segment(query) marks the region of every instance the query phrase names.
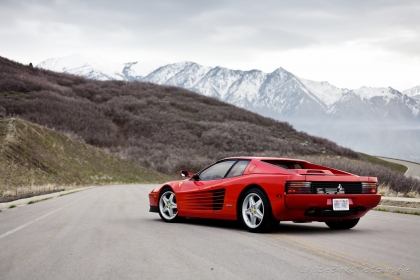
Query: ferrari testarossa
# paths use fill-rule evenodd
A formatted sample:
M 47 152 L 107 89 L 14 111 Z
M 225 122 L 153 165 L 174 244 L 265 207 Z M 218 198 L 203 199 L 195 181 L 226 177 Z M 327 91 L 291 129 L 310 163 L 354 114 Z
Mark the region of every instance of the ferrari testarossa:
M 324 166 L 314 164 L 304 160 L 281 158 L 249 157 L 233 157 L 220 160 L 195 174 L 185 171 L 179 173 L 187 179 L 166 183 L 156 188 L 149 194 L 150 212 L 157 212 L 165 222 L 175 222 L 186 217 L 221 219 L 228 220 L 240 220 L 245 227 L 252 232 L 265 232 L 277 226 L 280 221 L 309 222 L 315 221 L 324 222 L 332 229 L 351 229 L 358 223 L 359 219 L 380 202 L 381 195 L 377 194 L 377 177 L 363 177 Z

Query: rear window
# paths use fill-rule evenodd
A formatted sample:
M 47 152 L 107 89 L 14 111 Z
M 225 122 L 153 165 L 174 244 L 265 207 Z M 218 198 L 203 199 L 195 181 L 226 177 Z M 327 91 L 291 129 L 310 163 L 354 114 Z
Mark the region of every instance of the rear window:
M 285 169 L 302 169 L 302 167 L 300 163 L 291 161 L 272 160 L 262 160 L 263 162 L 268 163 L 275 166 Z

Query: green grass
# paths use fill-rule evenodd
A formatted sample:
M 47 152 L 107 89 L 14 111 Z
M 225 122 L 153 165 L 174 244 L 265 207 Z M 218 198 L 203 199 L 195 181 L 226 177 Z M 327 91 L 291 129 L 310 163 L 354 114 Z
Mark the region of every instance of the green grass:
M 59 195 L 60 197 L 63 196 L 75 193 L 79 192 L 81 191 L 75 191 L 71 192 Z
M 10 205 L 9 208 L 16 208 L 18 206 L 14 205 Z
M 381 159 L 377 157 L 362 153 L 359 153 L 361 157 L 362 157 L 370 162 L 376 164 L 381 165 L 383 166 L 399 172 L 402 173 L 404 173 L 409 169 L 405 166 L 400 164 L 394 163 L 387 161 Z
M 110 155 L 99 149 L 42 126 L 18 119 L 0 119 L 0 192 L 19 187 L 35 185 L 41 186 L 49 184 L 59 186 L 69 185 L 76 186 L 121 183 L 158 183 L 169 181 L 171 177 L 158 172 Z
M 28 204 L 32 204 L 42 201 L 48 200 L 54 198 L 52 197 L 48 197 L 50 198 L 46 198 L 38 200 L 33 200 L 28 202 Z
M 407 214 L 416 215 L 420 215 L 420 212 L 410 212 L 404 211 L 396 210 L 392 212 L 396 213 Z
M 397 210 L 393 210 L 393 211 L 383 208 L 374 208 L 373 210 L 377 211 L 386 212 L 397 213 L 402 214 L 419 215 L 420 215 L 420 212 L 413 212 Z

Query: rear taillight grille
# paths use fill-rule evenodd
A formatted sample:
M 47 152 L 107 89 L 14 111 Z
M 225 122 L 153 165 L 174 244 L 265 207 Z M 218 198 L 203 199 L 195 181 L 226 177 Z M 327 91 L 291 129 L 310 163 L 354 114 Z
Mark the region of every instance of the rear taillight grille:
M 312 192 L 312 193 L 325 194 L 361 194 L 362 192 L 362 184 L 359 182 L 312 182 L 311 186 Z
M 294 181 L 290 181 L 286 182 L 285 189 L 286 194 L 377 194 L 377 183 L 357 182 L 314 182 Z
M 371 183 L 363 182 L 362 185 L 362 193 L 365 194 L 376 194 L 377 192 L 377 183 Z
M 292 181 L 290 182 L 286 182 L 286 194 L 311 194 L 311 183 L 309 182 L 302 182 L 296 181 Z

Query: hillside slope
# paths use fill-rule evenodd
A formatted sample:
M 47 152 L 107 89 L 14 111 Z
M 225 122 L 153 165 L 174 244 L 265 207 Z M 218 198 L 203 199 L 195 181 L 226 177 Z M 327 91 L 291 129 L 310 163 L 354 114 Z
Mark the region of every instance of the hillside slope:
M 359 158 L 358 154 L 325 139 L 298 132 L 289 124 L 273 120 L 223 102 L 181 88 L 137 82 L 107 81 L 88 80 L 84 78 L 25 66 L 0 57 L 0 106 L 4 107 L 8 116 L 17 115 L 25 119 L 68 133 L 93 145 L 106 149 L 111 153 L 156 170 L 170 174 L 177 172 L 182 168 L 189 168 L 192 172 L 217 159 L 233 155 L 256 155 L 279 156 L 310 155 L 335 155 Z
M 119 182 L 123 183 L 146 182 L 162 182 L 168 180 L 167 176 L 107 154 L 99 149 L 47 128 L 19 119 L 0 119 L 0 191 L 21 186 L 37 186 L 50 184 L 59 185 L 76 185 L 99 184 Z

